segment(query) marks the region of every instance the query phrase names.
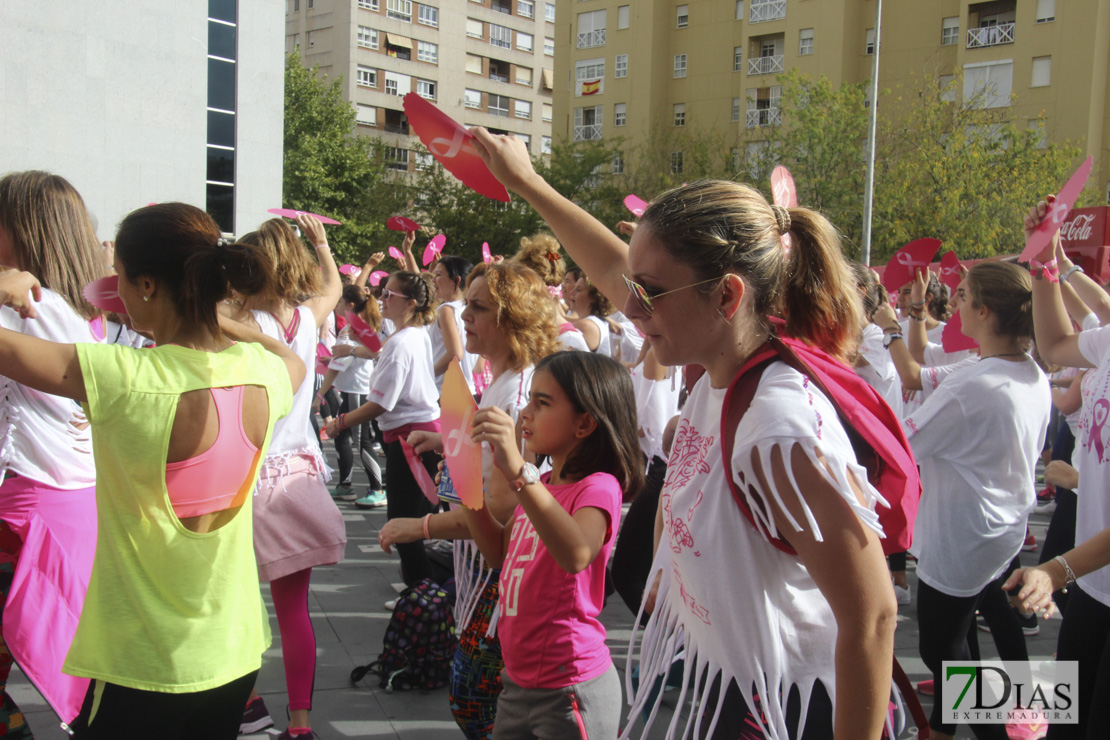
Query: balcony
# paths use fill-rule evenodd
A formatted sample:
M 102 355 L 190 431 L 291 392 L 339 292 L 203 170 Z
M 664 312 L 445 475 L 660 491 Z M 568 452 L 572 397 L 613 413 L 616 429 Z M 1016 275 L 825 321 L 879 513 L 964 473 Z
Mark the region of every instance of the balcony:
M 596 124 L 578 125 L 574 126 L 573 142 L 599 140 L 602 138 L 602 124 L 598 123 Z
M 579 33 L 577 35 L 577 48 L 582 49 L 604 46 L 606 38 L 606 29 L 602 28 L 591 31 Z
M 754 109 L 749 109 L 746 113 L 746 129 L 781 125 L 781 109 L 777 107 L 772 108 Z
M 1015 22 L 1008 22 L 995 25 L 969 29 L 967 33 L 967 49 L 982 48 L 1014 43 Z
M 750 23 L 757 23 L 785 19 L 786 15 L 786 0 L 764 0 L 762 1 L 754 0 L 750 3 L 749 20 Z
M 784 56 L 782 55 L 767 56 L 750 58 L 748 66 L 748 75 L 761 75 L 768 74 L 781 73 L 785 70 L 783 64 Z

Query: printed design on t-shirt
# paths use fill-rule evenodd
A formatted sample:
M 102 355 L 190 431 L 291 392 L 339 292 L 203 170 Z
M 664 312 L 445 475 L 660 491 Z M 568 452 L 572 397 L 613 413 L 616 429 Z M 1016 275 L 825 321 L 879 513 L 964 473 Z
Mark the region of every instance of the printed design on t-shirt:
M 684 546 L 693 550 L 695 542 L 689 528 L 695 512 L 703 500 L 703 493 L 700 489 L 696 496 L 694 504 L 687 510 L 686 519 L 673 516 L 673 498 L 670 493 L 664 494 L 664 518 L 670 534 L 672 552 L 681 553 Z M 696 558 L 701 556 L 701 552 L 694 549 L 693 553 Z
M 501 577 L 501 598 L 504 616 L 516 616 L 518 612 L 520 586 L 525 569 L 522 564 L 534 560 L 540 540 L 532 524 L 525 513 L 521 513 L 515 519 L 510 539 L 511 549 L 502 566 Z
M 1110 400 L 1104 397 L 1098 399 L 1092 408 L 1090 426 L 1084 445 L 1089 452 L 1093 450 L 1096 454 L 1097 459 L 1100 463 L 1104 461 L 1105 445 L 1103 441 L 1103 429 L 1110 414 Z
M 821 439 L 823 420 L 821 414 L 814 406 L 814 397 L 810 389 L 810 378 L 806 375 L 802 375 L 803 388 L 807 394 L 808 403 L 813 410 L 815 415 L 816 429 L 816 435 L 817 439 Z
M 694 596 L 688 592 L 676 563 L 672 563 L 672 571 L 674 582 L 678 585 L 680 598 L 682 599 L 683 603 L 692 614 L 707 625 L 711 625 L 712 623 L 709 617 L 709 612 L 707 608 L 699 604 Z
M 714 436 L 704 437 L 684 418 L 677 429 L 670 458 L 662 497 L 665 525 L 668 532 L 672 551 L 676 553 L 682 552 L 683 546 L 692 549 L 696 546 L 689 528 L 689 521 L 702 499 L 702 494 L 700 490 L 694 503 L 687 512 L 685 522 L 682 518 L 673 516 L 673 496 L 675 491 L 681 490 L 690 483 L 695 475 L 705 475 L 711 471 L 707 458 L 715 440 Z M 695 551 L 694 555 L 700 558 L 700 552 Z
M 914 421 L 911 417 L 906 417 L 903 421 L 905 427 L 913 433 L 918 433 L 919 429 Z

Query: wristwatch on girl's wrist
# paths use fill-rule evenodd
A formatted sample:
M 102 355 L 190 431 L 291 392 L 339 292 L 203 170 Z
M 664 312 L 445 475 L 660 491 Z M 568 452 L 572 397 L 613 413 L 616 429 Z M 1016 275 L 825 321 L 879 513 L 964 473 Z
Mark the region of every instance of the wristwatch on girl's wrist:
M 540 478 L 538 469 L 530 463 L 525 462 L 521 471 L 517 478 L 509 482 L 516 491 L 521 491 L 525 485 L 533 484 L 539 482 Z

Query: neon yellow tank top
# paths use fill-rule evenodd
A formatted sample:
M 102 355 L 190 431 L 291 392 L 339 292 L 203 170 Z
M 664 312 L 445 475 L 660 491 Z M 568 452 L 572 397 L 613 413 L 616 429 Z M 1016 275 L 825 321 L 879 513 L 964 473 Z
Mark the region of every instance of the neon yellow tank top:
M 292 394 L 284 361 L 255 344 L 239 343 L 219 353 L 207 353 L 172 345 L 140 350 L 118 345 L 76 344 L 88 398 L 84 408 L 91 425 L 97 479 L 98 541 L 90 584 L 77 632 L 64 665 L 64 672 L 138 689 L 174 693 L 196 692 L 218 687 L 259 668 L 263 651 L 270 645 L 269 625 L 259 588 L 253 546 L 252 495 L 227 525 L 203 535 L 185 529 L 174 514 L 165 488 L 165 462 L 177 401 L 183 392 L 213 387 L 252 385 L 266 387 L 269 403 L 269 424 L 258 460 L 263 460 L 277 419 L 290 411 Z

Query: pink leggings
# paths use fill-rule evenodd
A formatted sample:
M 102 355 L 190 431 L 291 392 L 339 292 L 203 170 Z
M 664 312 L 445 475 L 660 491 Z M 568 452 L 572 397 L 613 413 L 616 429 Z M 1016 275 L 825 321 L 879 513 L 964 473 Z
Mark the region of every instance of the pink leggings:
M 308 609 L 308 597 L 311 568 L 306 569 L 272 581 L 270 585 L 282 643 L 282 651 L 290 710 L 310 710 L 316 663 L 316 641 Z

